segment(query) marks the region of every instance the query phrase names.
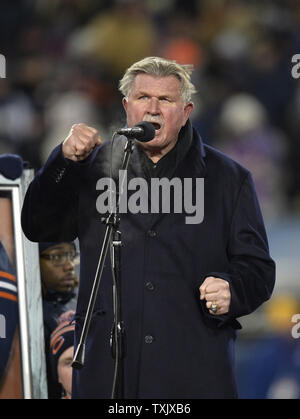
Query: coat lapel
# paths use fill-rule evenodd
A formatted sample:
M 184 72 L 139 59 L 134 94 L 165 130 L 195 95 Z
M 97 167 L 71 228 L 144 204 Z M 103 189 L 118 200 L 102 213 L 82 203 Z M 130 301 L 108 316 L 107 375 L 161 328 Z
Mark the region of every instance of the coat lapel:
M 196 202 L 196 189 L 197 185 L 196 180 L 198 178 L 205 178 L 206 174 L 206 167 L 204 159 L 205 155 L 204 147 L 201 138 L 195 130 L 193 130 L 193 138 L 191 146 L 183 159 L 179 164 L 175 170 L 172 179 L 176 178 L 179 179 L 182 186 L 182 196 L 174 196 L 173 201 L 173 205 L 171 205 L 171 212 L 175 212 L 174 205 L 176 199 L 181 199 L 182 201 L 181 206 L 184 212 L 185 210 L 183 194 L 191 202 Z M 162 212 L 161 213 L 153 215 L 152 224 L 150 228 L 154 228 L 167 214 Z M 162 200 L 170 198 L 163 195 Z M 192 187 L 188 187 L 189 184 Z

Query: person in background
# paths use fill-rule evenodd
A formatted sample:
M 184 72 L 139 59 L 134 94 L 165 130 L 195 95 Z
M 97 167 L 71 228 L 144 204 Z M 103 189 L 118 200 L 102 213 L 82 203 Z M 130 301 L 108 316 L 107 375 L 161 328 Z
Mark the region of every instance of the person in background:
M 78 255 L 74 242 L 39 242 L 40 262 L 40 266 L 43 300 L 43 315 L 46 355 L 48 386 L 48 392 L 49 398 L 57 398 L 61 396 L 60 389 L 52 376 L 51 370 L 48 357 L 48 350 L 50 343 L 50 336 L 52 332 L 57 326 L 58 320 L 61 314 L 69 310 L 76 310 L 77 294 L 76 290 L 78 281 L 75 268 L 78 259 Z
M 72 379 L 72 364 L 74 348 L 74 332 L 75 326 L 72 322 L 72 318 L 75 312 L 71 310 L 62 314 L 59 319 L 57 328 L 52 332 L 50 340 L 49 357 L 53 376 L 61 388 L 61 398 L 67 399 L 71 399 Z
M 15 265 L 15 255 L 11 197 L 8 191 L 1 191 L 0 194 L 0 398 L 22 398 L 21 366 L 19 338 L 18 288 Z M 0 176 L 13 181 L 22 175 L 24 162 L 20 156 L 13 154 L 0 154 Z
M 10 357 L 12 344 L 18 324 L 18 308 L 17 283 L 15 273 L 4 247 L 0 240 L 0 340 L 1 344 L 0 359 L 0 387 L 6 371 L 8 361 Z

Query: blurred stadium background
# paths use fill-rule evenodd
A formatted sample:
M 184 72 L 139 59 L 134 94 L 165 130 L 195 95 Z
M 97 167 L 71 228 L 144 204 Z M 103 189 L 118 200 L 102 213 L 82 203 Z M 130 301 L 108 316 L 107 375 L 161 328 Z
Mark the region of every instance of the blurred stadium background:
M 273 1 L 261 0 L 111 0 L 2 0 L 0 11 L 0 53 L 6 57 L 6 78 L 0 79 L 0 153 L 17 153 L 36 170 L 41 167 L 52 149 L 65 138 L 73 123 L 84 122 L 98 128 L 103 138 L 109 138 L 116 127 L 122 126 L 124 119 L 117 82 L 126 68 L 136 60 L 151 55 L 159 55 L 185 63 L 192 63 L 195 68 L 193 79 L 198 91 L 194 99 L 196 106 L 192 123 L 199 129 L 205 142 L 223 151 L 250 169 L 254 177 L 269 236 L 271 253 L 277 264 L 277 280 L 273 299 L 251 316 L 241 320 L 243 327 L 237 348 L 237 374 L 241 398 L 300 398 L 300 340 L 292 336 L 292 315 L 300 312 L 300 261 L 300 79 L 292 77 L 292 57 L 300 51 L 300 0 Z

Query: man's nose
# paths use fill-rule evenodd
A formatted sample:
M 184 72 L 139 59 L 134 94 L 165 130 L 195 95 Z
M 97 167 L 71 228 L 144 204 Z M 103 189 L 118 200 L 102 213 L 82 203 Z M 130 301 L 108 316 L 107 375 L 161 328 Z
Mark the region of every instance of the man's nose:
M 148 110 L 147 108 L 148 113 L 152 115 L 156 115 L 160 113 L 159 100 L 156 98 L 151 98 L 148 103 Z
M 75 265 L 72 260 L 69 259 L 71 258 L 68 258 L 63 266 L 64 270 L 67 271 L 73 270 L 75 269 Z

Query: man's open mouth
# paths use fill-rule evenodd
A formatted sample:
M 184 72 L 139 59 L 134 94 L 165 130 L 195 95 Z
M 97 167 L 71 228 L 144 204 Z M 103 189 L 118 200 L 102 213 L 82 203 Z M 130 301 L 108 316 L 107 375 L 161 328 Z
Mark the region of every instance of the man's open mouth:
M 159 130 L 161 128 L 161 124 L 156 122 L 151 122 L 155 129 L 155 130 Z

